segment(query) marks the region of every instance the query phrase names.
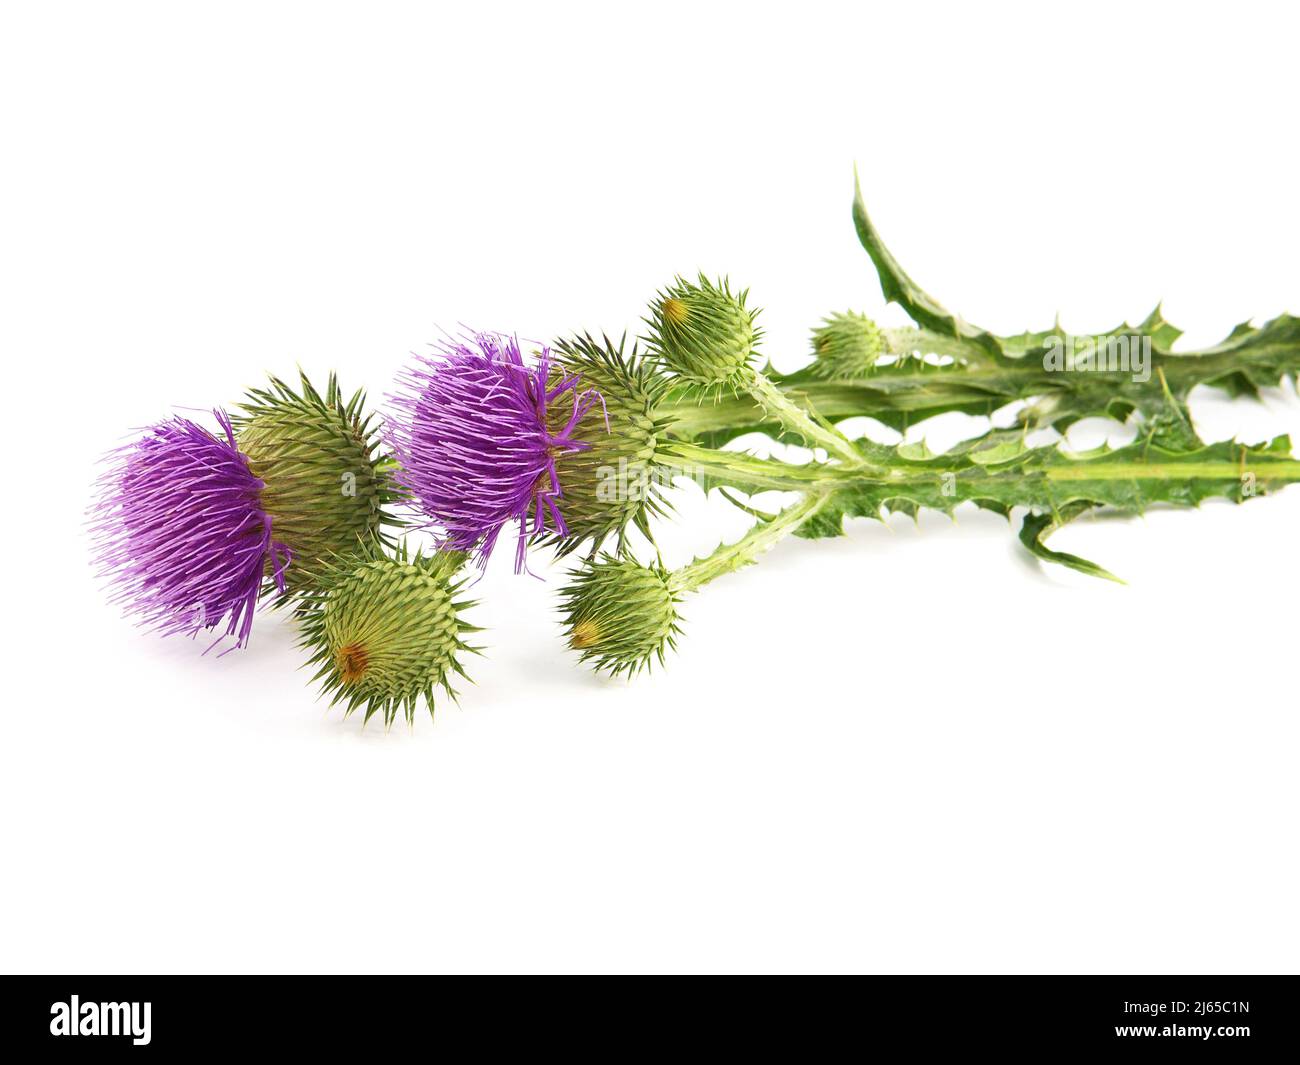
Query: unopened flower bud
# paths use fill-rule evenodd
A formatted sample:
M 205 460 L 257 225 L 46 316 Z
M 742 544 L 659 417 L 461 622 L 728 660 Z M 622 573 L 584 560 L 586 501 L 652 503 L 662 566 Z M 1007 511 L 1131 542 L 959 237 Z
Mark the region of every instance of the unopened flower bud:
M 658 295 L 650 307 L 648 344 L 652 353 L 662 366 L 687 382 L 707 387 L 727 387 L 734 383 L 750 364 L 761 331 L 754 327 L 755 312 L 746 308 L 746 290 L 733 295 L 725 278 L 713 284 L 702 273 L 695 284 L 680 277 Z
M 813 333 L 813 350 L 816 357 L 811 369 L 812 374 L 827 379 L 850 379 L 871 376 L 884 347 L 880 330 L 872 320 L 856 312 L 831 314 Z
M 322 693 L 331 696 L 331 705 L 344 704 L 346 715 L 363 706 L 365 721 L 378 713 L 389 726 L 400 712 L 412 724 L 417 703 L 423 700 L 432 717 L 436 689 L 456 697 L 450 685 L 451 674 L 465 675 L 457 655 L 474 650 L 463 641 L 464 634 L 476 630 L 460 616 L 469 604 L 456 599 L 460 587 L 454 576 L 466 556 L 453 552 L 411 557 L 401 548 L 395 558 L 386 557 L 377 543 L 371 542 L 351 561 L 326 567 L 315 588 L 303 599 L 301 645 L 311 653 L 308 664 L 319 667 L 314 679 L 322 681 Z
M 603 555 L 584 564 L 560 594 L 569 646 L 580 652 L 581 661 L 591 661 L 597 670 L 632 675 L 648 665 L 653 657 L 663 663 L 665 650 L 674 646 L 679 630 L 675 594 L 668 571 L 656 566 L 644 566 L 631 559 Z

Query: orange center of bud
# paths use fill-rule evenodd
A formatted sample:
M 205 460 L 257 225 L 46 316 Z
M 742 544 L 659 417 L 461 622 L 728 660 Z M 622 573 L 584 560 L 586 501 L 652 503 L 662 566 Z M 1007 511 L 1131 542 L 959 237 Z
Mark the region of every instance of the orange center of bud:
M 665 320 L 672 325 L 681 326 L 686 322 L 689 316 L 689 309 L 683 300 L 675 298 L 668 298 L 661 303 L 661 312 Z
M 599 641 L 601 633 L 595 622 L 588 620 L 583 620 L 574 625 L 569 640 L 570 647 L 574 649 L 583 649 L 594 645 Z
M 341 648 L 336 654 L 336 661 L 338 670 L 345 685 L 354 684 L 362 678 L 366 671 L 368 664 L 368 655 L 363 645 L 354 643 Z

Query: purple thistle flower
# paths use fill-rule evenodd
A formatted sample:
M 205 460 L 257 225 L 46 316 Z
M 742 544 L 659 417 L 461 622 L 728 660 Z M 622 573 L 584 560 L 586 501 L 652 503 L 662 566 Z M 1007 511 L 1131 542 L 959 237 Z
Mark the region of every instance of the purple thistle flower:
M 469 342 L 448 342 L 434 357 L 422 357 L 398 379 L 401 392 L 390 398 L 400 414 L 388 422 L 385 435 L 400 467 L 395 477 L 442 536 L 443 549 L 477 552 L 485 562 L 507 522 L 520 522 L 515 571 L 522 570 L 529 537 L 549 531 L 562 537 L 568 531 L 561 511 L 562 493 L 555 462 L 560 455 L 591 446 L 573 438 L 574 428 L 595 403 L 604 403 L 596 390 L 580 391 L 578 375 L 555 375 L 547 347 L 534 363 L 525 363 L 516 338 L 484 332 Z
M 261 508 L 260 493 L 265 484 L 250 471 L 247 458 L 237 449 L 231 424 L 225 412 L 213 411 L 225 434 L 224 440 L 191 421 L 178 417 L 150 428 L 142 438 L 110 454 L 111 466 L 100 479 L 100 498 L 92 508 L 91 535 L 100 575 L 116 587 L 111 601 L 124 603 L 127 614 L 165 635 L 178 632 L 193 635 L 226 622 L 225 636 L 236 636 L 236 648 L 246 643 L 268 557 L 276 581 L 283 590 L 283 570 L 289 559 L 288 549 L 272 541 L 271 517 Z

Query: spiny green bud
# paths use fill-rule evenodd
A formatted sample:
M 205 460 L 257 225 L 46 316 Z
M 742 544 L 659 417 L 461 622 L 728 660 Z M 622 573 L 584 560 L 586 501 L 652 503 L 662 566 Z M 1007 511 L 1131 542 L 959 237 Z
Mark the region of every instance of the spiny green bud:
M 432 717 L 435 688 L 455 699 L 449 680 L 453 673 L 465 676 L 457 654 L 477 650 L 464 642 L 463 634 L 478 630 L 462 620 L 461 612 L 473 604 L 455 599 L 461 585 L 454 577 L 466 556 L 459 552 L 439 552 L 429 556 L 409 556 L 403 545 L 392 559 L 373 540 L 347 563 L 337 560 L 324 567 L 317 586 L 303 598 L 301 646 L 312 653 L 308 664 L 320 668 L 313 679 L 322 681 L 322 693 L 331 696 L 331 705 L 345 703 L 345 717 L 363 704 L 365 722 L 379 712 L 390 726 L 400 711 L 412 724 L 417 703 L 422 697 Z
M 848 379 L 866 377 L 873 373 L 884 346 L 880 330 L 872 320 L 861 314 L 852 311 L 830 315 L 813 333 L 813 349 L 816 359 L 810 369 L 815 376 L 828 379 Z
M 679 633 L 675 594 L 669 572 L 657 566 L 643 566 L 631 559 L 604 555 L 585 563 L 568 586 L 561 590 L 562 605 L 569 646 L 580 652 L 581 661 L 593 661 L 595 669 L 630 676 L 650 664 L 652 657 L 663 663 L 666 648 L 672 648 Z
M 371 414 L 363 417 L 364 393 L 358 391 L 344 404 L 335 374 L 330 376 L 324 397 L 302 375 L 300 395 L 274 376 L 268 388 L 252 390 L 236 422 L 238 448 L 249 458 L 252 473 L 264 482 L 260 503 L 272 520 L 272 537 L 293 552 L 285 576 L 290 593 L 300 593 L 312 583 L 328 559 L 355 550 L 359 542 L 382 534 L 383 526 L 396 524 L 384 509 L 394 496 L 379 453 Z
M 558 503 L 568 534 L 554 538 L 562 555 L 590 541 L 597 550 L 607 537 L 615 534 L 621 540 L 629 524 L 650 536 L 649 519 L 663 511 L 659 495 L 666 479 L 656 456 L 669 423 L 654 410 L 670 384 L 651 363 L 640 357 L 634 344 L 630 354 L 624 355 L 624 340 L 616 346 L 606 337 L 601 344 L 586 335 L 556 342 L 556 375 L 580 377 L 578 392 L 595 389 L 602 400 L 592 404 L 570 436 L 588 447 L 566 452 L 557 458 L 557 473 L 562 493 Z M 549 429 L 557 434 L 572 416 L 572 406 L 556 402 L 548 412 Z
M 691 383 L 708 387 L 727 386 L 735 382 L 749 364 L 762 332 L 754 327 L 755 312 L 746 309 L 747 290 L 733 296 L 726 278 L 713 283 L 700 273 L 697 285 L 679 277 L 656 297 L 645 320 L 651 329 L 647 340 L 652 353 L 662 366 Z

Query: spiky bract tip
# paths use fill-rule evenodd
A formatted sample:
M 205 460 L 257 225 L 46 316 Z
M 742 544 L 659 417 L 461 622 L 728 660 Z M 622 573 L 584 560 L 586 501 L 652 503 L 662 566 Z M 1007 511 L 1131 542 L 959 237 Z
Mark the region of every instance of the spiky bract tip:
M 812 343 L 815 360 L 811 367 L 812 374 L 825 379 L 850 379 L 871 376 L 884 349 L 882 336 L 878 326 L 871 319 L 859 313 L 850 311 L 831 315 L 813 332 Z
M 730 388 L 749 366 L 762 332 L 753 325 L 756 312 L 746 308 L 747 290 L 733 294 L 726 278 L 713 282 L 701 273 L 697 282 L 690 282 L 680 277 L 659 293 L 649 308 L 647 344 L 654 358 L 665 368 L 687 382 L 709 388 Z
M 365 395 L 360 390 L 345 402 L 335 375 L 331 374 L 323 396 L 302 373 L 299 392 L 273 376 L 267 388 L 251 390 L 235 423 L 240 449 L 249 457 L 251 470 L 265 483 L 261 502 L 271 516 L 275 535 L 293 551 L 294 563 L 286 577 L 289 593 L 301 593 L 319 576 L 331 558 L 352 552 L 361 541 L 386 537 L 385 527 L 399 524 L 387 508 L 397 494 L 385 468 L 387 461 L 379 452 L 373 414 L 363 414 Z
M 315 589 L 303 599 L 301 645 L 312 654 L 307 665 L 319 667 L 313 681 L 319 680 L 332 705 L 344 704 L 345 716 L 364 706 L 365 722 L 380 714 L 388 727 L 401 713 L 410 725 L 422 699 L 432 717 L 438 688 L 454 700 L 451 675 L 466 676 L 458 656 L 478 650 L 465 642 L 464 635 L 478 630 L 463 620 L 463 611 L 473 604 L 457 598 L 462 584 L 455 576 L 467 556 L 456 551 L 411 556 L 403 544 L 391 558 L 373 541 L 350 559 L 336 559 L 326 568 Z
M 670 573 L 659 566 L 644 566 L 629 558 L 604 555 L 585 563 L 561 592 L 561 608 L 570 647 L 580 652 L 580 661 L 590 662 L 595 670 L 630 676 L 650 665 L 652 658 L 663 664 L 666 649 L 673 648 L 680 631 L 676 606 L 678 599 L 672 586 Z

